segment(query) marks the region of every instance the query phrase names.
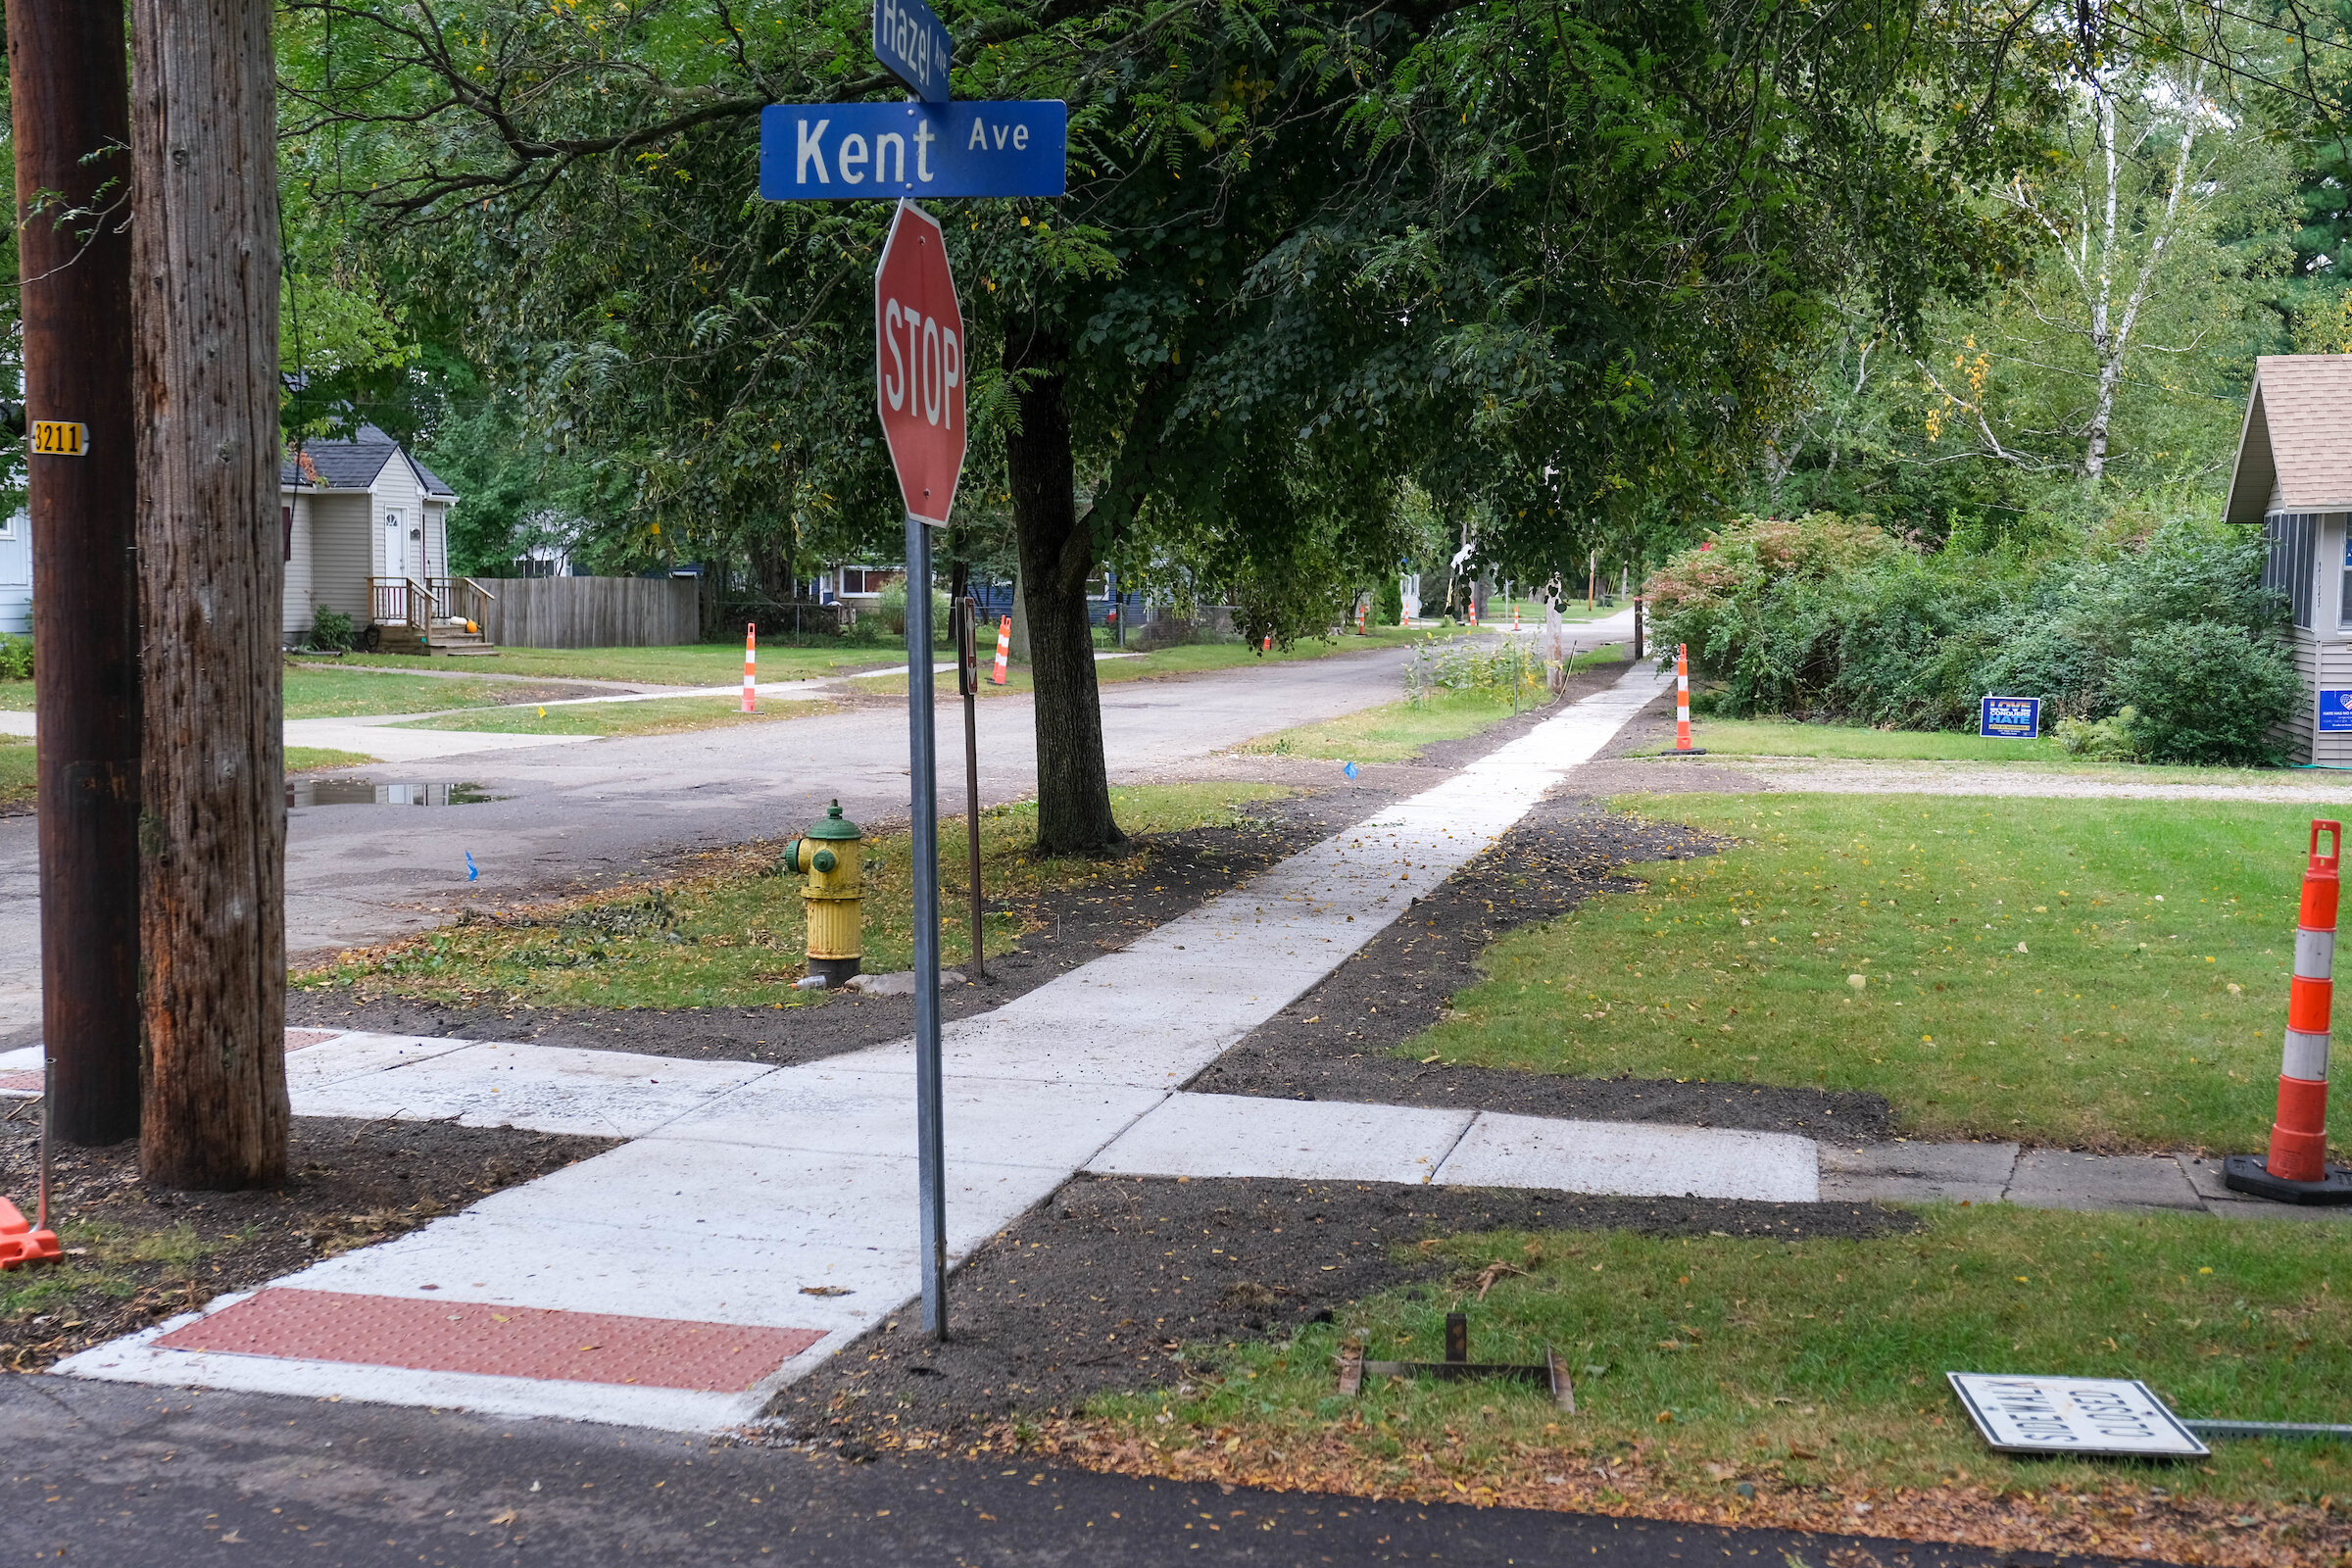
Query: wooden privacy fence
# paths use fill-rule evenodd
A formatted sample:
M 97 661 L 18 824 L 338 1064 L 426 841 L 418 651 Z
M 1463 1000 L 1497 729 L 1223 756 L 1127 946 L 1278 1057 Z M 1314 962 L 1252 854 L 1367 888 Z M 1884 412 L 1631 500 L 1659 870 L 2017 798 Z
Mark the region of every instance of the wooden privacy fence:
M 481 623 L 490 643 L 502 647 L 569 648 L 684 645 L 701 641 L 698 578 L 560 577 L 502 579 L 486 585 L 497 595 Z

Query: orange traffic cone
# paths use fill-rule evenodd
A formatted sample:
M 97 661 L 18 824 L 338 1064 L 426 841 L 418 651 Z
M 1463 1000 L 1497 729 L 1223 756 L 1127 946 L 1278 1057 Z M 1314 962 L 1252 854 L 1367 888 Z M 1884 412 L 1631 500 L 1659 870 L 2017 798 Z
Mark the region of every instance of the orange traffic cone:
M 2340 824 L 2317 819 L 2312 824 L 2302 891 L 2276 1118 L 2266 1155 L 2230 1155 L 2224 1161 L 2224 1184 L 2231 1190 L 2297 1204 L 2352 1203 L 2352 1170 L 2328 1164 L 2325 1125 L 2332 989 L 2331 972 L 2339 889 Z M 2330 848 L 2324 857 L 2317 848 L 2323 831 L 2330 837 Z
M 1677 645 L 1677 744 L 1671 756 L 1704 756 L 1704 750 L 1693 746 L 1690 721 L 1689 669 L 1686 645 Z
M 756 688 L 756 622 L 747 623 L 744 677 L 740 711 L 748 713 L 756 711 L 757 701 Z
M 48 1200 L 50 1156 L 50 1111 L 49 1085 L 44 1081 L 38 1175 L 37 1223 L 28 1223 L 13 1201 L 0 1196 L 0 1271 L 10 1270 L 24 1263 L 63 1259 L 63 1249 L 48 1219 Z

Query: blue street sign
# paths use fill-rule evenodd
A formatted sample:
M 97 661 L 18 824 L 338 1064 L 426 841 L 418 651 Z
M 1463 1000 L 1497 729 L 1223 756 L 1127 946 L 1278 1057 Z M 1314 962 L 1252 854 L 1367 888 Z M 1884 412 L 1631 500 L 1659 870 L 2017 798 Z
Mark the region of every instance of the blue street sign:
M 1986 696 L 1981 699 L 1980 736 L 1986 737 L 2034 739 L 2038 737 L 2039 698 Z
M 966 197 L 1059 197 L 1066 189 L 1066 106 L 1058 101 L 957 101 L 941 104 L 860 103 L 826 105 L 769 105 L 761 114 L 760 196 L 772 200 L 917 199 Z
M 934 103 L 948 102 L 953 37 L 923 0 L 875 0 L 872 16 L 872 47 L 878 61 L 923 100 Z
M 2323 689 L 2320 693 L 2318 727 L 2322 732 L 2352 731 L 2352 690 L 2338 689 Z

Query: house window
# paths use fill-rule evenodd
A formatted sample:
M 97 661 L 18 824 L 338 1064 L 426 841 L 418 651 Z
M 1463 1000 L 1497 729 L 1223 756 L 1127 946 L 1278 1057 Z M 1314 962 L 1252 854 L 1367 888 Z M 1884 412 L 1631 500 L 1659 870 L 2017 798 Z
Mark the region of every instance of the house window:
M 0 517 L 0 542 L 13 541 L 16 536 L 17 520 L 15 515 Z
M 895 570 L 866 566 L 844 566 L 840 571 L 841 582 L 840 593 L 844 595 L 877 595 L 900 574 Z
M 2313 627 L 2313 581 L 2315 574 L 2319 516 L 2311 514 L 2273 514 L 2264 520 L 2266 554 L 2262 582 L 2264 589 L 2285 596 L 2292 608 L 2292 622 L 2300 630 Z

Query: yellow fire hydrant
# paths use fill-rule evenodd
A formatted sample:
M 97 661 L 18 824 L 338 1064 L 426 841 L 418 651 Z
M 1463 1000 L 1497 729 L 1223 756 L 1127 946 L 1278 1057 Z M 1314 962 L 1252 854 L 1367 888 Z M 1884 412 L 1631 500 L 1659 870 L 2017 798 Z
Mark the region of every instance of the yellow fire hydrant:
M 808 975 L 828 989 L 841 986 L 861 971 L 861 829 L 844 818 L 839 801 L 833 801 L 826 817 L 789 845 L 784 856 L 785 868 L 809 876 L 804 891 Z

